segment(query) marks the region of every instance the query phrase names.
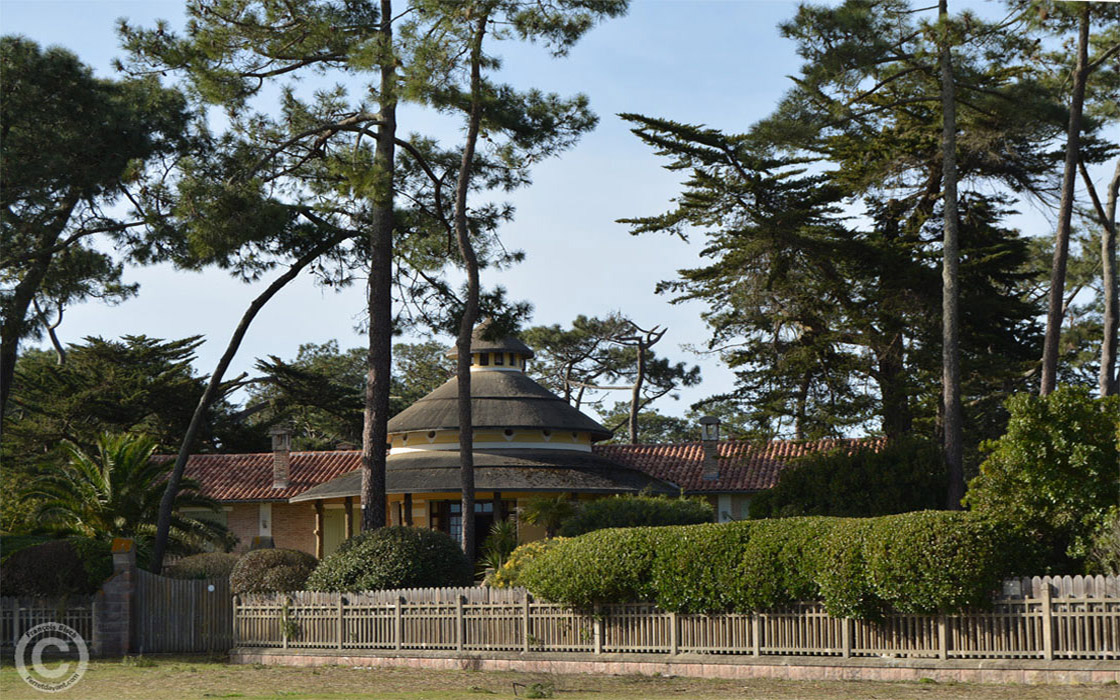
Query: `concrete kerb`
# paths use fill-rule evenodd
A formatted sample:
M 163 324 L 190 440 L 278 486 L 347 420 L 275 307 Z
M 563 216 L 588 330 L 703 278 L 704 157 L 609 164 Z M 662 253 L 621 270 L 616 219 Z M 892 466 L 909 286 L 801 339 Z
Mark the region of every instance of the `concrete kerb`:
M 539 673 L 574 674 L 653 675 L 727 679 L 778 678 L 793 680 L 842 680 L 917 681 L 925 678 L 938 682 L 1041 684 L 1089 684 L 1120 683 L 1120 662 L 1109 661 L 1001 659 L 997 660 L 948 660 L 895 658 L 751 657 L 681 654 L 671 657 L 653 654 L 513 653 L 490 652 L 486 653 L 419 651 L 360 653 L 343 651 L 261 648 L 238 648 L 231 651 L 231 663 L 300 666 L 405 667 L 444 670 L 516 671 Z

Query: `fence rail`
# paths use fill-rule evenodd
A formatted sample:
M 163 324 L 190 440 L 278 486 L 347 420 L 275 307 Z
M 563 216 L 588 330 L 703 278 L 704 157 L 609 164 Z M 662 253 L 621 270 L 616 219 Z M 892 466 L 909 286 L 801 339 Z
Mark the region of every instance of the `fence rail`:
M 0 597 L 0 649 L 13 650 L 23 635 L 37 625 L 52 622 L 62 623 L 74 629 L 88 642 L 93 639 L 95 608 L 92 596 L 73 596 L 63 599 L 50 599 L 15 597 Z
M 487 589 L 462 589 L 474 595 L 442 589 L 348 594 L 303 592 L 233 597 L 234 646 L 294 649 L 634 653 L 868 657 L 877 656 L 944 659 L 1120 659 L 1120 597 L 1110 595 L 1107 587 L 1080 588 L 1082 595 L 1069 594 L 1059 585 L 1043 580 L 1038 587 L 1024 586 L 1013 595 L 998 598 L 992 610 L 943 615 L 889 615 L 877 622 L 831 618 L 820 604 L 798 604 L 787 609 L 755 614 L 680 614 L 663 611 L 650 604 L 611 604 L 585 612 L 535 600 L 522 589 L 481 593 Z

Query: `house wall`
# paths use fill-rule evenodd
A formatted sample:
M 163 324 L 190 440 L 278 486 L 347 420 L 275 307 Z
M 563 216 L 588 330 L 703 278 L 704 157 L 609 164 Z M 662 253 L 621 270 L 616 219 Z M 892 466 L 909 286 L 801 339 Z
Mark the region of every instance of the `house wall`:
M 248 551 L 252 544 L 253 538 L 259 535 L 259 503 L 240 503 L 226 504 L 230 509 L 227 513 L 227 526 L 238 540 L 234 551 L 239 553 Z
M 272 504 L 272 533 L 274 545 L 278 548 L 297 549 L 313 554 L 316 550 L 315 519 L 315 511 L 313 503 L 306 502 L 292 504 L 276 503 Z

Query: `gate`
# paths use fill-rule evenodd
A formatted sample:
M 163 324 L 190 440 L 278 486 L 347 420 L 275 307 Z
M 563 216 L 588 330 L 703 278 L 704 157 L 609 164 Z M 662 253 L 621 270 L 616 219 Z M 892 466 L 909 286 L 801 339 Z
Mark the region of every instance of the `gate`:
M 171 579 L 137 569 L 134 605 L 132 613 L 132 651 L 138 653 L 183 652 L 226 652 L 232 645 L 232 601 L 228 579 L 194 580 Z

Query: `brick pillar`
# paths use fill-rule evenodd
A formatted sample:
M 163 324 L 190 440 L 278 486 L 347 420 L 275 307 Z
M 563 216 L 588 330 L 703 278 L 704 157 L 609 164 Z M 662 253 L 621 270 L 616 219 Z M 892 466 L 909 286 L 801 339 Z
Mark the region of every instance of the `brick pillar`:
M 134 540 L 117 537 L 112 544 L 112 552 L 114 575 L 104 583 L 96 598 L 97 619 L 95 619 L 92 651 L 95 656 L 119 656 L 129 653 L 131 645 L 131 620 L 136 581 L 136 554 Z

